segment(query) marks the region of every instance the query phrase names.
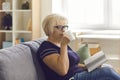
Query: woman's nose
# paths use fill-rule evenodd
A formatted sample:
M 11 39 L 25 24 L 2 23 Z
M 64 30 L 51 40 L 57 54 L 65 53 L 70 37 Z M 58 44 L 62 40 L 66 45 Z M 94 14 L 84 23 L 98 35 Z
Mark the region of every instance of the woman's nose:
M 63 29 L 62 32 L 63 32 L 67 31 Z

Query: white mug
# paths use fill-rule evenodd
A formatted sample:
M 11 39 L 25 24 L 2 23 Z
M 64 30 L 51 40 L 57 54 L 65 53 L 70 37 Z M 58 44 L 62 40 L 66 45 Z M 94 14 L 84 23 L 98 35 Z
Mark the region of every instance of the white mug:
M 75 37 L 71 30 L 66 30 L 68 31 L 65 31 L 66 36 L 70 39 L 70 41 L 76 40 L 75 39 Z

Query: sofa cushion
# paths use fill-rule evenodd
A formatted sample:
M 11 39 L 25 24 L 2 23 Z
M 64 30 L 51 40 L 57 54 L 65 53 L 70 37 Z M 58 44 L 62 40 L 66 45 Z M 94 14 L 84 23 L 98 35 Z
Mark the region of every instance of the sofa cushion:
M 78 53 L 80 56 L 80 63 L 84 63 L 84 60 L 88 58 L 89 56 L 90 58 L 89 47 L 88 49 L 88 44 L 82 44 L 78 50 L 75 52 Z
M 36 69 L 37 74 L 38 76 L 38 80 L 45 80 L 45 76 L 43 71 L 41 67 L 39 61 L 38 63 L 37 55 L 36 54 L 39 47 L 41 43 L 45 40 L 47 39 L 45 38 L 41 38 L 39 39 L 27 42 L 24 43 L 24 45 L 26 45 L 30 47 L 32 54 L 33 59 Z
M 40 38 L 39 38 L 35 40 L 34 41 L 38 43 L 40 46 L 42 42 L 46 40 L 47 40 L 47 36 L 45 36 Z
M 0 50 L 0 80 L 37 80 L 36 70 L 35 69 L 32 57 L 30 48 L 24 45 L 20 44 L 13 46 L 9 48 L 7 48 Z
M 3 75 L 4 73 L 3 68 L 2 70 L 3 66 L 1 60 L 0 62 L 0 80 L 5 80 L 5 76 Z

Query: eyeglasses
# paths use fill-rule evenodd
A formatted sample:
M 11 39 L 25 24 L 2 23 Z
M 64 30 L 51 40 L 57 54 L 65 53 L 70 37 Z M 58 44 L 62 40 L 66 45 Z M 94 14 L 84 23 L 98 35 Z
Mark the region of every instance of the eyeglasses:
M 63 30 L 67 30 L 68 28 L 68 26 L 67 25 L 63 26 L 61 25 L 56 26 L 54 27 L 57 28 L 57 29 L 62 31 Z

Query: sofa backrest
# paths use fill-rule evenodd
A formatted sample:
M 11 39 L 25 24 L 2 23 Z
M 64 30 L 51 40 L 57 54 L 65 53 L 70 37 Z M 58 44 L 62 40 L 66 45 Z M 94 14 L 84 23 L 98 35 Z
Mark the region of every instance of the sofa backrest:
M 45 80 L 45 76 L 41 66 L 40 65 L 39 61 L 38 63 L 37 55 L 36 54 L 38 49 L 42 42 L 46 40 L 46 37 L 42 38 L 35 40 L 23 43 L 25 44 L 23 45 L 29 46 L 31 50 L 34 64 L 35 66 L 38 78 L 38 80 Z
M 7 48 L 3 49 L 0 50 L 0 80 L 38 80 L 37 78 L 37 74 L 35 69 L 32 57 L 30 48 L 27 46 L 20 44 Z

